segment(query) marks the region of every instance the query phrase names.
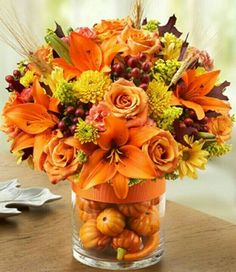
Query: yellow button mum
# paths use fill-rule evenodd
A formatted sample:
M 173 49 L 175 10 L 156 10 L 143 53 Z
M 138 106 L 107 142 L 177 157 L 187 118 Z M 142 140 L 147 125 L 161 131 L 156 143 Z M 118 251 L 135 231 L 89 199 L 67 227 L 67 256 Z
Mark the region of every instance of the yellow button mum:
M 103 100 L 104 96 L 109 89 L 110 87 L 112 82 L 110 78 L 103 73 L 98 71 L 95 71 L 90 70 L 83 72 L 77 81 L 75 82 L 73 90 L 74 90 L 74 94 L 78 99 L 84 103 L 96 103 L 102 100 Z

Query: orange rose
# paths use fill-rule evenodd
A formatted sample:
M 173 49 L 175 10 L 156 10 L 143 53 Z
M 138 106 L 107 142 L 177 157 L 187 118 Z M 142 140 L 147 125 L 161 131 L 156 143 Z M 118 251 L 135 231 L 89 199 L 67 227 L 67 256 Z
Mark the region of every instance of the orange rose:
M 232 119 L 227 115 L 221 115 L 215 118 L 209 118 L 208 121 L 207 125 L 209 129 L 209 132 L 215 135 L 218 143 L 223 143 L 231 138 L 232 126 Z
M 126 26 L 124 30 L 121 33 L 120 38 L 121 42 L 122 42 L 128 45 L 128 49 L 125 53 L 125 55 L 131 54 L 129 55 L 135 56 L 142 52 L 149 54 L 152 54 L 160 51 L 161 47 L 160 41 L 159 38 L 158 33 L 153 33 L 143 29 L 136 29 L 130 26 Z
M 105 99 L 106 104 L 114 116 L 120 118 L 125 118 L 129 121 L 127 123 L 128 127 L 135 126 L 141 126 L 146 122 L 147 118 L 147 103 L 148 97 L 144 90 L 136 86 L 131 82 L 124 79 L 120 79 L 113 83 L 109 92 L 106 94 Z
M 100 24 L 96 24 L 93 29 L 96 32 L 97 36 L 100 40 L 104 40 L 111 37 L 111 36 L 119 34 L 127 25 L 131 25 L 132 23 L 129 17 L 127 17 L 127 18 L 115 20 L 102 20 Z
M 174 171 L 176 169 L 178 161 L 178 146 L 176 142 L 170 132 L 162 130 L 157 128 L 157 132 L 155 136 L 151 138 L 152 139 L 143 144 L 142 149 L 150 158 L 153 162 L 154 164 L 159 177 L 165 174 L 166 173 L 170 173 Z
M 44 151 L 46 158 L 43 167 L 49 178 L 52 183 L 56 183 L 67 178 L 68 176 L 72 175 L 82 167 L 78 162 L 76 158 L 76 154 L 78 150 L 74 145 L 75 141 L 74 137 L 66 138 L 62 138 L 58 135 L 55 135 L 50 141 L 46 147 Z

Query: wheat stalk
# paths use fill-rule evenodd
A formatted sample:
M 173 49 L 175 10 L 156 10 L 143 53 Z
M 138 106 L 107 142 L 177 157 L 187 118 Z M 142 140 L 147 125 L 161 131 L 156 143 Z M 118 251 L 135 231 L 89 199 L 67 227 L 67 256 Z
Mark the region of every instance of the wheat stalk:
M 139 29 L 140 27 L 141 29 L 141 24 L 144 10 L 143 5 L 143 0 L 134 0 L 134 1 L 132 6 L 131 17 L 133 21 L 134 27 Z

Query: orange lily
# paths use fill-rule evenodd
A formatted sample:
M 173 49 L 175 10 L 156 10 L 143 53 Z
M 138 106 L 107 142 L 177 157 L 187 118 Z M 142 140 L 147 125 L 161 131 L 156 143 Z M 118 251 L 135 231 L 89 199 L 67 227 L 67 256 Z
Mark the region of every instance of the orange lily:
M 39 85 L 38 79 L 34 79 L 33 88 L 32 94 L 34 99 L 34 103 L 13 104 L 7 108 L 4 112 L 4 116 L 9 122 L 17 127 L 22 131 L 14 140 L 12 146 L 12 151 L 18 151 L 30 147 L 34 147 L 34 152 L 33 156 L 35 169 L 42 170 L 43 160 L 43 149 L 45 145 L 51 137 L 51 129 L 55 126 L 58 121 L 54 114 L 50 114 L 50 111 L 57 112 L 58 99 L 52 98 L 46 94 L 44 89 Z
M 82 36 L 79 33 L 73 32 L 70 35 L 69 55 L 71 59 L 71 63 L 68 63 L 64 58 L 58 58 L 54 60 L 54 64 L 59 66 L 59 67 L 63 68 L 65 75 L 66 79 L 70 79 L 74 77 L 79 76 L 83 72 L 87 70 L 108 71 L 108 66 L 110 65 L 116 54 L 125 50 L 126 46 L 118 43 L 116 35 L 105 41 L 100 46 L 92 39 Z
M 88 189 L 94 186 L 111 181 L 115 193 L 119 198 L 123 199 L 127 198 L 129 178 L 152 179 L 157 177 L 156 172 L 153 164 L 149 157 L 139 149 L 140 144 L 140 137 L 143 138 L 147 140 L 151 137 L 149 134 L 151 127 L 143 127 L 140 131 L 140 136 L 136 134 L 134 139 L 132 140 L 132 135 L 126 125 L 125 121 L 110 115 L 105 120 L 106 131 L 100 134 L 98 141 L 98 145 L 100 148 L 96 149 L 82 168 L 78 182 L 78 186 L 82 189 Z M 128 143 L 132 142 L 132 145 Z
M 205 111 L 211 110 L 223 114 L 227 114 L 230 109 L 229 103 L 213 97 L 208 97 L 207 94 L 212 90 L 216 83 L 216 81 L 221 71 L 212 71 L 196 77 L 196 70 L 187 70 L 182 77 L 183 82 L 177 85 L 172 97 L 172 105 L 182 105 L 186 107 L 194 110 L 199 120 L 203 119 L 205 116 Z

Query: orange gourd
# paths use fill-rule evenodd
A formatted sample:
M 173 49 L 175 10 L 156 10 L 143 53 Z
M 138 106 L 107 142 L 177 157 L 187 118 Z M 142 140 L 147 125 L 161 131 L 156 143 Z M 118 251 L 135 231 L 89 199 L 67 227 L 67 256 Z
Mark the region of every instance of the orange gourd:
M 77 207 L 81 210 L 88 212 L 95 211 L 99 212 L 106 208 L 108 205 L 108 204 L 100 202 L 89 200 L 83 198 L 77 197 L 76 204 Z
M 143 248 L 139 251 L 134 253 L 128 253 L 124 255 L 123 260 L 128 261 L 132 261 L 137 260 L 143 258 L 144 258 L 149 255 L 155 250 L 156 250 L 160 243 L 160 238 L 159 233 L 156 233 L 148 237 L 148 239 L 145 244 Z
M 110 244 L 111 240 L 111 238 L 110 237 L 103 234 L 97 229 L 97 223 L 95 219 L 91 219 L 84 223 L 80 229 L 79 234 L 80 239 L 84 247 L 88 249 L 99 248 L 103 248 Z
M 79 210 L 79 218 L 83 221 L 85 222 L 91 219 L 96 219 L 99 213 L 100 212 L 88 212 L 81 210 Z
M 118 260 L 122 260 L 127 251 L 131 253 L 139 251 L 142 245 L 142 241 L 140 237 L 135 233 L 134 232 L 127 229 L 124 230 L 124 231 L 117 236 L 113 238 L 112 243 L 112 247 L 116 249 L 117 251 L 117 258 Z
M 131 217 L 137 217 L 141 214 L 147 211 L 151 204 L 150 201 L 145 201 L 145 202 L 129 204 L 122 204 L 118 205 L 118 210 L 119 208 L 120 212 L 126 216 Z
M 117 210 L 113 208 L 107 208 L 104 210 L 98 215 L 97 220 L 97 227 L 100 232 L 106 235 L 111 236 L 116 236 L 122 232 L 125 226 L 125 219 L 123 215 Z
M 128 225 L 129 226 L 131 230 L 135 231 L 138 235 L 143 236 L 149 236 L 155 233 L 159 230 L 160 226 L 159 212 L 155 206 L 152 206 L 152 207 L 138 217 L 134 218 L 130 218 Z

